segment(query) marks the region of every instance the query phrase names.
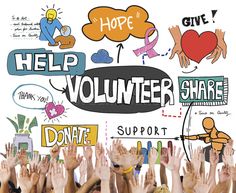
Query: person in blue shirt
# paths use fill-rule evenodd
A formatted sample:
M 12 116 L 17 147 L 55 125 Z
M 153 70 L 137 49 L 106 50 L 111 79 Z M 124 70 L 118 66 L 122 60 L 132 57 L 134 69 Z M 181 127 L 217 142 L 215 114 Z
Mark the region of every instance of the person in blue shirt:
M 57 17 L 57 13 L 55 9 L 48 9 L 46 13 L 46 17 L 43 17 L 40 21 L 40 26 L 41 30 L 39 38 L 42 41 L 50 41 L 48 42 L 52 45 L 56 45 L 56 41 L 55 43 L 53 36 L 55 32 L 56 28 L 57 29 L 60 31 L 62 27 L 62 25 L 58 19 L 55 17 Z

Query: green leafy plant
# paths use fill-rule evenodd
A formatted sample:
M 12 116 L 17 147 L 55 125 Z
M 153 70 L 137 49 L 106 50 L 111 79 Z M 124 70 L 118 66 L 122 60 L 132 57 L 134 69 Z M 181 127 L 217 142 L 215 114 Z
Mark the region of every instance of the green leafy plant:
M 36 126 L 38 126 L 37 118 L 35 116 L 30 122 L 30 119 L 28 118 L 26 118 L 26 116 L 21 114 L 17 114 L 17 117 L 15 117 L 15 120 L 11 119 L 7 117 L 7 119 L 11 122 L 14 127 L 16 131 L 16 133 L 21 134 L 27 134 L 32 133 L 32 130 L 31 129 Z

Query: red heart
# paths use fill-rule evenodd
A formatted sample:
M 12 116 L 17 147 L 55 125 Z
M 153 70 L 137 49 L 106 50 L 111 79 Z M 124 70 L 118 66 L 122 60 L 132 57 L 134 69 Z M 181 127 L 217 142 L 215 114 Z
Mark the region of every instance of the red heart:
M 217 46 L 218 41 L 217 37 L 214 32 L 206 31 L 199 35 L 195 30 L 188 30 L 182 35 L 181 42 L 181 46 L 183 51 L 188 58 L 198 63 L 200 63 L 202 59 L 213 51 Z

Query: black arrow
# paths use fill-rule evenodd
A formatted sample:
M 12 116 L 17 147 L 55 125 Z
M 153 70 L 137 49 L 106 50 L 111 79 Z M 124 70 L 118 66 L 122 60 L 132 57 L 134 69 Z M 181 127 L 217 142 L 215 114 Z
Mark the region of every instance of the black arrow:
M 121 43 L 116 46 L 118 49 L 117 62 L 118 63 L 119 63 L 120 53 L 121 49 L 124 49 L 123 44 Z
M 196 65 L 193 70 L 189 72 L 187 72 L 181 71 L 186 74 L 191 73 L 198 69 L 198 67 Z
M 116 137 L 112 136 L 111 139 L 155 139 L 170 140 L 179 140 L 179 137 L 169 138 L 153 138 L 149 137 L 151 138 L 145 137 Z
M 57 88 L 52 84 L 51 79 L 49 79 L 49 82 L 52 87 L 56 90 L 60 92 L 62 92 L 63 95 L 66 91 L 65 87 L 64 89 L 63 87 L 62 90 Z

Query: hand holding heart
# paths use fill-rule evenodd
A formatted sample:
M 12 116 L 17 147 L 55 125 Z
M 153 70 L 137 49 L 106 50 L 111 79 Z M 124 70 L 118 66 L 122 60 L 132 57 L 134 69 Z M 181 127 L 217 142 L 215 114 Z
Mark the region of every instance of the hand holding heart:
M 170 58 L 171 60 L 174 56 L 176 52 L 178 55 L 181 67 L 186 67 L 190 64 L 189 59 L 194 61 L 198 63 L 200 63 L 202 59 L 206 57 L 208 55 L 207 59 L 212 59 L 212 63 L 214 63 L 218 60 L 222 53 L 224 59 L 225 57 L 226 59 L 227 50 L 227 46 L 224 40 L 224 32 L 221 31 L 223 30 L 216 29 L 215 33 L 208 31 L 204 32 L 199 35 L 195 30 L 187 30 L 181 37 L 181 33 L 178 26 L 170 29 L 169 29 L 172 36 L 175 42 L 175 45 L 172 51 L 172 54 Z M 177 46 L 178 44 L 178 50 L 176 50 Z M 180 31 L 177 34 L 176 31 Z

